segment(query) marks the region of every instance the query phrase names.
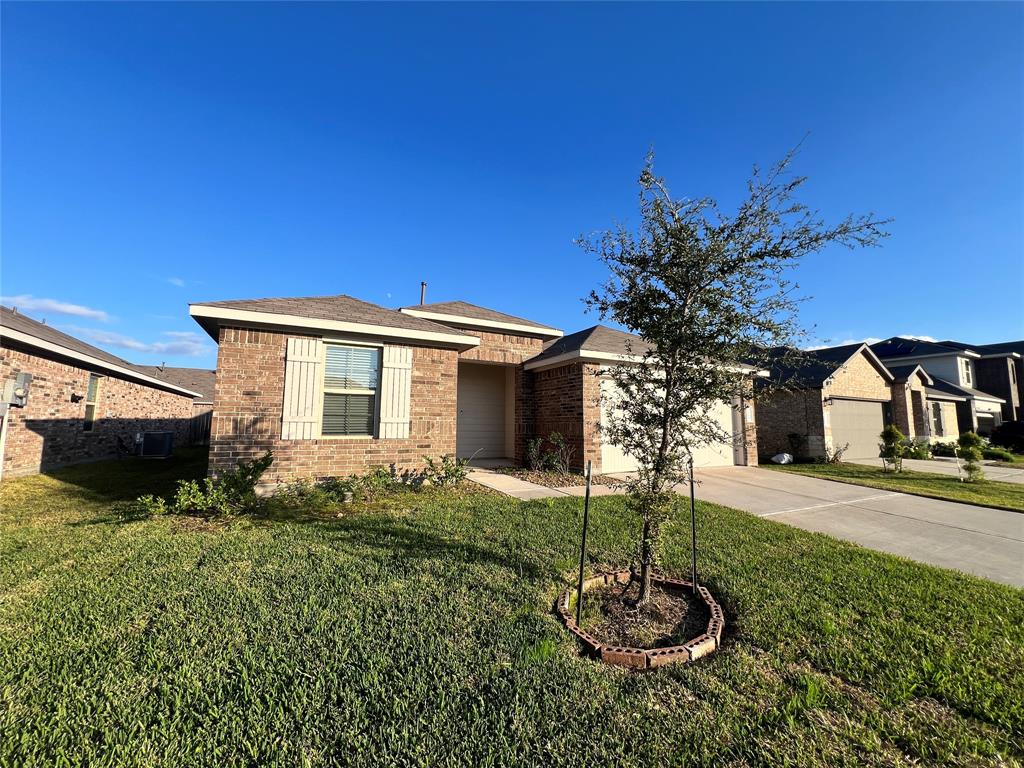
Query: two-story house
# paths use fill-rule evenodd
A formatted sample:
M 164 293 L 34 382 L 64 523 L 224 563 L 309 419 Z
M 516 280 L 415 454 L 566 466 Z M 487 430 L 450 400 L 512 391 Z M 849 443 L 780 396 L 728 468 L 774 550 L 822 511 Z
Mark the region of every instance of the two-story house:
M 984 356 L 974 349 L 956 345 L 950 342 L 934 342 L 911 338 L 894 337 L 871 345 L 871 349 L 887 366 L 920 365 L 934 381 L 928 389 L 938 393 L 963 399 L 957 401 L 957 421 L 961 432 L 973 431 L 986 436 L 1004 420 L 1003 409 L 1006 399 L 982 390 L 978 377 L 977 364 Z
M 1003 398 L 1002 415 L 1004 421 L 1014 421 L 1023 418 L 1022 407 L 1024 400 L 1024 340 L 983 345 L 971 345 L 955 341 L 941 341 L 942 345 L 972 350 L 981 356 L 973 361 L 978 388 L 987 393 Z

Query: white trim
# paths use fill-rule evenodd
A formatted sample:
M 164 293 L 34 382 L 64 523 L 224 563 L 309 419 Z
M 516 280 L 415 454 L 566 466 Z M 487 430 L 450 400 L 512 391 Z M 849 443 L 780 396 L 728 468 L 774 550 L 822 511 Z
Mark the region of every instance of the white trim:
M 184 394 L 192 398 L 201 397 L 201 393 L 195 392 L 138 372 L 68 348 L 7 327 L 0 327 L 0 336 L 7 337 L 14 341 L 97 367 L 117 374 L 122 377 L 126 377 L 150 384 L 162 389 L 167 389 Z
M 538 360 L 526 361 L 524 365 L 525 370 L 553 367 L 577 360 L 589 362 L 638 363 L 644 361 L 641 356 L 589 351 L 585 350 L 574 350 L 554 357 Z
M 369 336 L 424 341 L 460 347 L 468 349 L 480 345 L 480 338 L 463 334 L 453 334 L 333 320 L 319 319 L 302 316 L 226 308 L 197 304 L 189 306 L 189 314 L 195 318 L 209 318 L 265 326 L 282 326 L 286 327 L 359 334 Z
M 461 325 L 476 326 L 482 328 L 490 328 L 555 338 L 564 336 L 563 331 L 554 328 L 491 320 L 411 308 L 400 308 L 400 312 L 416 317 L 444 323 L 456 323 Z
M 950 349 L 949 352 L 921 354 L 917 355 L 902 355 L 883 358 L 883 361 L 889 361 L 904 360 L 911 361 L 919 359 L 947 357 L 954 356 L 973 358 L 980 358 L 983 356 L 970 350 L 958 350 Z

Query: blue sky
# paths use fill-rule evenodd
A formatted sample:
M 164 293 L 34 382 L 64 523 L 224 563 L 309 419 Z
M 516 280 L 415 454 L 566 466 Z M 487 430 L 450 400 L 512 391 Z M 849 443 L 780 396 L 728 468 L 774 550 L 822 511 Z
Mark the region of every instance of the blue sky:
M 796 276 L 808 300 L 801 315 L 816 339 L 834 341 L 907 334 L 990 342 L 1024 335 L 1024 4 L 435 5 L 4 3 L 2 9 L 2 293 L 29 313 L 137 362 L 213 366 L 216 349 L 187 315 L 188 301 L 344 293 L 392 307 L 417 302 L 420 280 L 429 281 L 428 301 L 464 299 L 573 331 L 594 323 L 579 299 L 604 276 L 601 267 L 572 244 L 576 235 L 636 219 L 636 180 L 648 147 L 656 148 L 658 169 L 678 196 L 712 195 L 728 208 L 738 200 L 752 163 L 770 164 L 808 133 L 796 170 L 810 176 L 803 199 L 830 217 L 871 210 L 896 219 L 884 248 L 866 251 L 830 250 L 806 260 Z

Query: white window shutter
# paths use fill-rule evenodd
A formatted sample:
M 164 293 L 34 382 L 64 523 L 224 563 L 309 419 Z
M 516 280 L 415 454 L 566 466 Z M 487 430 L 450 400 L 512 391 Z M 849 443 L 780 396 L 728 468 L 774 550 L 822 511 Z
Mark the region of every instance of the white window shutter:
M 412 348 L 395 346 L 384 346 L 383 351 L 380 394 L 380 438 L 406 438 L 410 437 L 411 405 Z
M 287 345 L 282 430 L 282 439 L 315 439 L 320 437 L 322 413 L 323 391 L 322 385 L 323 345 L 322 340 L 314 338 L 288 338 Z

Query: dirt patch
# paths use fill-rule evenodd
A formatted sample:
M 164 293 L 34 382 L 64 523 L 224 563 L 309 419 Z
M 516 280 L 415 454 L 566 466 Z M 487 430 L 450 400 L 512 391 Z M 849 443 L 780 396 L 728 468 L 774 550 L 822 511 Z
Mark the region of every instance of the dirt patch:
M 525 481 L 552 488 L 561 488 L 586 485 L 586 477 L 582 474 L 557 472 L 553 471 L 540 471 L 517 468 L 501 468 L 494 471 L 512 476 Z M 592 480 L 593 485 L 615 485 L 621 482 L 607 475 L 594 474 Z
M 626 585 L 611 585 L 585 591 L 581 628 L 604 644 L 641 648 L 659 648 L 683 644 L 707 631 L 710 613 L 704 601 L 687 590 L 665 589 L 652 585 L 651 599 L 638 609 L 633 604 L 639 593 L 639 583 L 634 581 Z

